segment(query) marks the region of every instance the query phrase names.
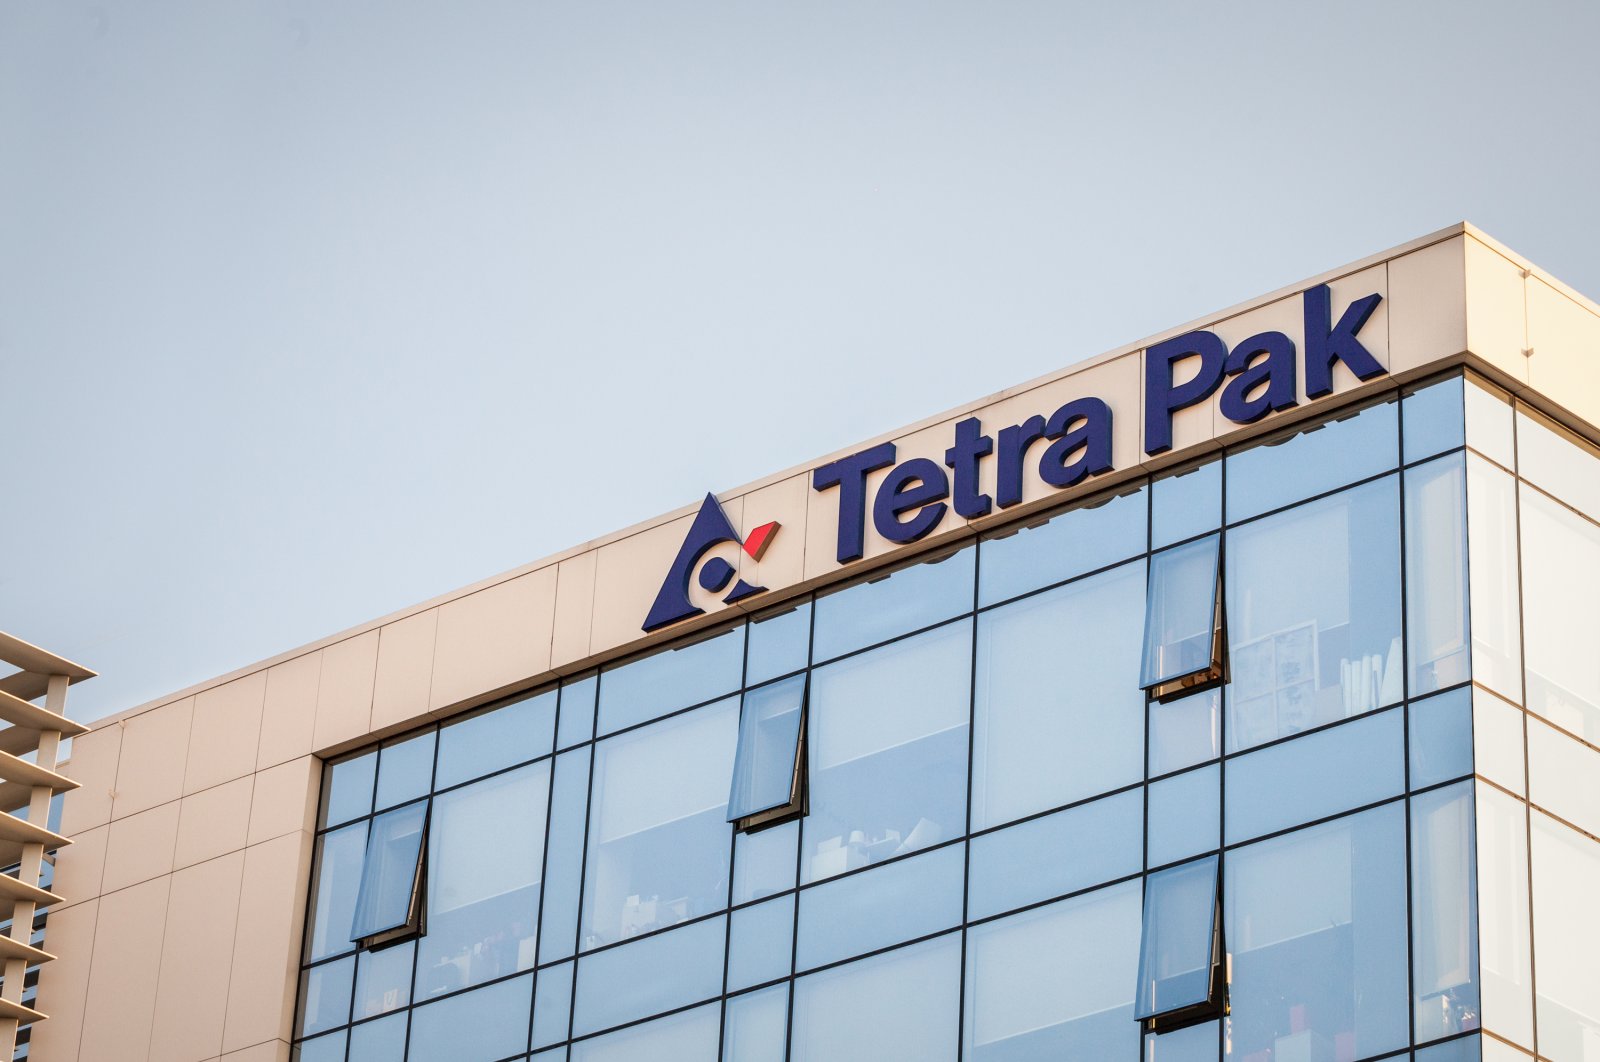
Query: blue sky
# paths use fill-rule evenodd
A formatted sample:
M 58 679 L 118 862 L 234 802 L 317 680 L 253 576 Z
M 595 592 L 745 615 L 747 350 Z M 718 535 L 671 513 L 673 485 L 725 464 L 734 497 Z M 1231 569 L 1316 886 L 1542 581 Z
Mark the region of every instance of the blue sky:
M 0 626 L 103 672 L 73 695 L 78 718 L 113 712 L 643 519 L 1465 218 L 1584 291 L 1600 294 L 1597 5 L 1578 3 L 1193 4 L 704 2 L 51 2 L 14 0 L 0 7 L 0 349 L 10 512 L 0 526 Z

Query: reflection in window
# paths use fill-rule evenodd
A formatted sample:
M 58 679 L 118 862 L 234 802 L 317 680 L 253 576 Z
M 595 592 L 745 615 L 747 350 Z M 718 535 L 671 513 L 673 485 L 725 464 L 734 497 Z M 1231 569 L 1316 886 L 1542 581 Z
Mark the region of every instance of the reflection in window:
M 809 762 L 810 811 L 803 823 L 803 881 L 815 881 L 957 837 L 965 832 L 972 626 L 968 619 L 828 665 L 813 672 L 809 715 Z
M 1525 485 L 1522 489 L 1522 554 L 1527 665 L 1527 705 L 1532 711 L 1591 742 L 1600 742 L 1600 655 L 1595 652 L 1600 635 L 1600 527 Z M 1474 542 L 1480 531 L 1474 523 Z
M 349 939 L 366 948 L 418 933 L 421 927 L 422 848 L 428 808 L 424 801 L 376 816 L 371 826 Z
M 1140 888 L 1135 881 L 974 927 L 969 931 L 967 953 L 965 1058 L 982 1062 L 1011 1062 L 1023 1059 L 1134 1059 L 1139 1028 L 1131 1021 L 1140 917 Z
M 1227 725 L 1229 751 L 1236 751 L 1400 701 L 1404 689 L 1401 645 L 1398 483 L 1395 477 L 1386 478 L 1231 530 L 1227 542 L 1227 618 L 1230 676 Z
M 1062 805 L 1140 780 L 1144 701 L 1135 679 L 1143 597 L 1143 566 L 1136 562 L 980 614 L 978 627 L 972 824 L 976 830 Z
M 527 975 L 480 988 L 412 1010 L 408 1058 L 414 1059 L 448 1059 L 452 1062 L 494 1062 L 526 1049 L 532 997 L 533 975 Z
M 1600 844 L 1536 811 L 1532 817 L 1532 862 L 1537 1003 L 1537 1029 L 1540 1056 L 1562 1061 L 1591 1062 L 1600 1057 L 1600 966 L 1594 959 L 1600 952 L 1600 922 L 1593 917 L 1594 899 L 1600 892 Z
M 722 990 L 724 948 L 728 930 L 726 918 L 717 917 L 579 957 L 574 991 L 573 1034 L 581 1036 L 716 997 Z
M 1058 514 L 1042 522 L 1003 532 L 982 541 L 979 605 L 986 606 L 1105 567 L 1144 552 L 1148 519 L 1148 491 L 1142 489 L 1112 497 L 1098 499 L 1089 505 Z
M 570 1052 L 570 1062 L 663 1062 L 667 1060 L 708 1061 L 716 1058 L 720 1018 L 720 1006 L 713 1004 L 661 1018 L 602 1036 L 573 1043 Z
M 1416 1041 L 1421 1042 L 1475 1029 L 1481 1025 L 1477 976 L 1477 905 L 1473 843 L 1473 785 L 1468 781 L 1417 796 L 1411 803 L 1412 830 L 1413 980 Z
M 804 798 L 804 732 L 806 677 L 801 675 L 744 693 L 742 701 L 738 744 L 726 819 L 744 829 L 767 825 L 803 812 Z
M 415 942 L 409 941 L 393 947 L 360 952 L 355 981 L 355 998 L 352 1018 L 357 1020 L 393 1011 L 410 1003 Z
M 1212 536 L 1157 554 L 1151 558 L 1143 644 L 1140 686 L 1161 701 L 1219 681 L 1223 674 L 1220 602 L 1220 538 Z
M 368 827 L 365 821 L 325 834 L 319 842 L 317 855 L 310 930 L 307 936 L 306 961 L 313 962 L 352 949 L 350 931 L 361 882 Z
M 1465 457 L 1459 454 L 1405 471 L 1407 629 L 1411 690 L 1413 696 L 1465 682 L 1470 676 L 1467 594 L 1468 590 Z
M 428 846 L 427 935 L 420 941 L 417 968 L 417 996 L 426 998 L 534 967 L 536 955 L 536 930 L 550 778 L 549 761 L 545 761 L 436 796 Z
M 1410 463 L 1463 446 L 1465 442 L 1465 425 L 1463 392 L 1464 380 L 1458 375 L 1421 388 L 1402 397 L 1403 453 L 1405 462 Z
M 1180 1027 L 1216 1016 L 1224 1006 L 1223 957 L 1218 910 L 1218 857 L 1211 856 L 1147 876 L 1145 880 L 1143 923 L 1133 1014 L 1149 1030 Z
M 1398 404 L 1392 397 L 1379 404 L 1295 432 L 1289 436 L 1228 455 L 1226 459 L 1226 515 L 1229 522 L 1236 522 L 1395 468 L 1398 455 Z
M 1218 758 L 1221 753 L 1220 727 L 1222 696 L 1220 687 L 1205 692 L 1164 702 L 1151 700 L 1148 707 L 1149 733 L 1148 773 L 1153 777 Z
M 1402 1046 L 1408 1041 L 1405 821 L 1403 801 L 1232 851 L 1228 855 L 1225 924 L 1232 969 L 1228 1041 L 1230 1058 L 1368 1058 Z
M 1135 789 L 977 836 L 971 840 L 968 918 L 983 918 L 1140 872 L 1142 862 L 1144 804 L 1142 791 Z
M 911 565 L 819 597 L 815 603 L 814 659 L 824 661 L 972 610 L 975 548 L 969 547 L 947 555 Z
M 442 789 L 548 754 L 551 750 L 555 723 L 557 692 L 553 688 L 540 694 L 490 708 L 443 727 L 440 732 L 434 789 Z
M 743 668 L 746 625 L 742 623 L 734 629 L 692 643 L 671 648 L 608 670 L 601 677 L 598 701 L 598 733 L 607 734 L 739 689 Z
M 800 978 L 794 984 L 791 1062 L 839 1062 L 843 1060 L 914 1059 L 918 1062 L 943 1062 L 957 1058 L 960 999 L 960 933 L 956 933 Z
M 730 844 L 725 812 L 737 736 L 738 700 L 730 698 L 599 743 L 596 747 L 583 908 L 582 944 L 586 948 L 618 941 L 719 910 L 727 905 Z
M 802 971 L 955 927 L 961 923 L 965 846 L 956 844 L 864 873 L 852 875 L 800 892 L 796 967 Z
M 729 999 L 726 1010 L 723 1059 L 729 1062 L 784 1062 L 787 1049 L 788 985 L 776 985 L 763 990 Z
M 1212 460 L 1207 464 L 1157 480 L 1153 483 L 1151 504 L 1152 548 L 1158 548 L 1217 529 L 1221 521 L 1221 461 Z

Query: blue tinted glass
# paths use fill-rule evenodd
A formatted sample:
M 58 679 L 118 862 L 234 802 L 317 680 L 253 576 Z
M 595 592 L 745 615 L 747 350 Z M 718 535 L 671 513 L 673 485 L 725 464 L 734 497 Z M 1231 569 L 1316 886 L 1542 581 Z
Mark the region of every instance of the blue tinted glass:
M 1426 386 L 1402 398 L 1403 440 L 1404 462 L 1410 463 L 1463 446 L 1465 442 L 1465 427 L 1462 377 L 1458 376 Z
M 648 1022 L 612 1033 L 573 1044 L 570 1051 L 570 1062 L 708 1062 L 716 1058 L 720 1020 L 718 1003 Z
M 969 547 L 939 558 L 913 565 L 816 599 L 815 607 L 814 660 L 826 660 L 972 610 L 975 548 Z
M 1144 553 L 1147 536 L 1147 492 L 1142 489 L 1060 514 L 1044 522 L 982 541 L 983 560 L 978 601 L 983 607 Z
M 845 1060 L 913 1059 L 917 1062 L 954 1062 L 958 1052 L 958 1022 L 960 1010 L 960 933 L 955 933 L 798 979 L 794 988 L 791 1062 L 841 1062 Z
M 397 1014 L 355 1026 L 350 1033 L 349 1053 L 347 1062 L 393 1062 L 404 1057 L 407 1031 L 407 1015 Z
M 594 734 L 595 716 L 598 676 L 591 674 L 579 680 L 563 684 L 559 692 L 560 702 L 557 747 L 563 749 L 591 740 Z
M 1147 876 L 1145 884 L 1142 939 L 1136 983 L 1134 1015 L 1142 1019 L 1161 1015 L 1206 1002 L 1210 995 L 1215 948 L 1218 857 L 1212 856 Z
M 798 838 L 800 830 L 799 822 L 790 823 L 752 833 L 740 833 L 735 837 L 732 903 L 741 904 L 793 888 L 795 883 Z
M 738 746 L 727 813 L 730 822 L 790 804 L 797 795 L 798 776 L 796 771 L 807 677 L 799 675 L 767 686 L 745 692 L 742 699 Z
M 1144 1062 L 1217 1062 L 1220 1055 L 1220 1021 L 1210 1021 L 1202 1024 L 1146 1036 Z
M 812 605 L 808 601 L 788 611 L 754 620 L 749 626 L 745 683 L 751 685 L 805 668 L 808 662 Z
M 976 837 L 971 842 L 969 918 L 982 918 L 1136 873 L 1141 869 L 1143 794 L 1135 790 Z
M 1205 676 L 1216 663 L 1217 602 L 1220 537 L 1210 536 L 1151 556 L 1139 686 L 1146 690 L 1187 676 Z
M 362 878 L 350 932 L 350 940 L 359 940 L 405 925 L 413 919 L 427 802 L 419 802 L 378 816 L 373 820 L 365 854 Z
M 533 1020 L 533 1047 L 538 1048 L 567 1039 L 569 1034 L 571 1001 L 575 963 L 565 962 L 558 965 L 540 970 L 537 977 L 536 998 Z
M 1215 849 L 1220 845 L 1220 768 L 1215 764 L 1152 783 L 1149 788 L 1147 866 L 1159 866 Z
M 727 991 L 737 991 L 761 983 L 787 977 L 790 971 L 791 943 L 794 933 L 794 896 L 791 894 L 736 911 L 732 915 L 728 958 Z
M 1406 623 L 1410 672 L 1410 694 L 1414 696 L 1467 681 L 1471 674 L 1469 634 L 1465 455 L 1457 454 L 1406 470 L 1404 474 L 1405 503 Z
M 1138 781 L 1142 775 L 1145 699 L 1138 686 L 1138 639 L 1143 620 L 1143 564 L 1136 562 L 979 614 L 972 807 L 973 828 L 980 829 L 1067 804 Z
M 1131 882 L 974 927 L 968 931 L 964 1058 L 978 1062 L 1018 1062 L 1038 1059 L 1132 1060 L 1138 1056 L 1138 1030 L 1132 1008 L 1140 930 L 1140 887 Z
M 1479 1026 L 1480 1005 L 1477 972 L 1479 960 L 1476 944 L 1479 921 L 1477 907 L 1473 784 L 1470 780 L 1414 797 L 1411 802 L 1411 863 L 1413 985 L 1417 1040 L 1430 1040 L 1470 1030 Z
M 1398 479 L 1392 476 L 1230 530 L 1226 544 L 1226 602 L 1230 670 L 1225 731 L 1231 752 L 1400 701 L 1403 694 Z
M 1229 455 L 1226 459 L 1226 517 L 1231 523 L 1308 498 L 1395 467 L 1398 455 L 1398 430 L 1397 403 L 1392 400 L 1301 430 L 1291 436 Z
M 375 950 L 364 950 L 359 954 L 355 984 L 355 998 L 352 1018 L 357 1020 L 389 1012 L 410 1003 L 415 943 L 409 942 Z
M 548 754 L 551 750 L 556 709 L 556 691 L 552 690 L 511 703 L 498 706 L 442 728 L 440 732 L 436 787 L 441 789 Z
M 960 844 L 801 891 L 796 964 L 798 969 L 809 969 L 941 930 L 961 923 L 965 848 Z
M 1408 707 L 1409 723 L 1410 784 L 1413 789 L 1472 774 L 1473 767 L 1472 690 L 1467 687 L 1414 702 Z
M 784 1062 L 786 1051 L 789 990 L 787 985 L 777 985 L 766 989 L 729 999 L 727 1004 L 722 1059 L 726 1062 Z
M 1148 773 L 1153 777 L 1219 757 L 1221 753 L 1220 727 L 1222 690 L 1215 688 L 1164 702 L 1150 701 L 1148 710 L 1149 724 Z
M 1396 709 L 1229 760 L 1226 765 L 1226 836 L 1229 844 L 1397 795 L 1405 790 L 1403 714 Z
M 568 1049 L 564 1045 L 534 1052 L 529 1058 L 534 1062 L 567 1062 L 568 1056 Z
M 298 1045 L 297 1062 L 344 1062 L 345 1056 L 347 1032 L 342 1030 L 336 1033 L 305 1041 Z
M 542 963 L 573 955 L 577 930 L 591 753 L 587 747 L 556 756 L 552 792 L 539 957 Z
M 965 620 L 819 668 L 812 672 L 808 728 L 810 814 L 802 821 L 802 881 L 814 881 L 960 836 L 965 833 L 972 623 Z
M 302 1034 L 316 1034 L 347 1023 L 350 1019 L 354 957 L 350 956 L 310 969 L 302 975 L 300 999 L 301 1015 L 300 1026 Z
M 1419 1049 L 1414 1056 L 1415 1062 L 1480 1062 L 1481 1056 L 1480 1037 L 1473 1035 Z M 1512 1052 L 1508 1052 L 1507 1057 L 1525 1057 Z
M 361 882 L 366 846 L 368 824 L 363 822 L 325 834 L 319 841 L 316 875 L 305 960 L 311 962 L 354 948 L 349 935 Z
M 529 975 L 480 988 L 413 1009 L 408 1059 L 448 1059 L 452 1062 L 492 1062 L 526 1050 L 532 997 L 533 977 Z
M 732 698 L 600 742 L 596 748 L 585 878 L 582 939 L 585 949 L 626 939 L 713 912 L 727 906 L 731 830 L 726 821 L 726 804 L 737 736 L 738 700 Z
M 430 730 L 416 736 L 384 747 L 380 752 L 375 806 L 379 811 L 428 794 L 431 787 L 435 740 L 435 732 Z
M 1214 530 L 1220 526 L 1222 494 L 1221 461 L 1213 461 L 1177 475 L 1155 480 L 1152 489 L 1152 548 L 1158 548 Z
M 579 959 L 575 991 L 573 1034 L 580 1036 L 717 996 L 721 989 L 727 924 L 723 916 L 587 955 Z
M 322 822 L 324 826 L 335 825 L 366 815 L 371 811 L 378 754 L 374 751 L 351 759 L 328 765 L 324 773 L 325 803 Z
M 1342 1044 L 1337 1057 L 1370 1058 L 1406 1044 L 1408 1039 L 1405 819 L 1403 802 L 1396 803 L 1230 851 L 1226 861 L 1225 938 L 1232 968 L 1229 1033 L 1233 1058 L 1282 1058 L 1284 1031 L 1293 1030 L 1303 1044 Z
M 598 715 L 601 735 L 661 716 L 673 710 L 704 702 L 739 688 L 743 671 L 745 624 L 741 624 L 735 629 L 685 646 L 669 649 L 604 672 L 601 678 Z

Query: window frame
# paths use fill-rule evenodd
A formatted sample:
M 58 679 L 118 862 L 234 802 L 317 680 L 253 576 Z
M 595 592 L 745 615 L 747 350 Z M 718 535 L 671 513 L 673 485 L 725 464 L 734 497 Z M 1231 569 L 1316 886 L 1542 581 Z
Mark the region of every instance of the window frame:
M 431 819 L 431 799 L 416 801 L 376 814 L 371 820 L 352 920 L 350 941 L 361 951 L 377 950 L 426 935 L 426 903 L 427 857 Z M 416 832 L 416 854 L 405 921 L 358 936 L 364 908 L 369 901 L 369 890 L 375 892 L 379 887 L 382 858 L 376 858 L 375 847 L 382 843 L 380 829 L 385 820 L 414 813 L 421 804 L 421 821 Z
M 805 817 L 809 810 L 808 734 L 810 687 L 810 675 L 808 671 L 743 691 L 741 695 L 738 736 L 730 786 L 727 821 L 732 824 L 737 832 L 754 833 Z M 787 801 L 741 816 L 734 813 L 742 776 L 741 763 L 747 753 L 746 736 L 747 718 L 753 728 L 760 722 L 745 713 L 752 695 L 795 682 L 801 684 L 796 724 L 795 752 Z
M 1150 554 L 1147 578 L 1143 656 L 1141 663 L 1141 687 L 1153 701 L 1161 703 L 1225 685 L 1229 679 L 1224 592 L 1224 562 L 1223 533 L 1219 530 Z M 1159 606 L 1156 597 L 1158 588 L 1157 567 L 1163 560 L 1194 549 L 1208 542 L 1212 545 L 1212 638 L 1210 659 L 1204 667 L 1180 672 L 1168 671 L 1158 675 L 1152 664 L 1153 623 Z
M 1203 1023 L 1228 1014 L 1229 957 L 1225 947 L 1221 889 L 1223 878 L 1221 856 L 1214 853 L 1145 875 L 1139 962 L 1134 1004 L 1134 1016 L 1144 1033 L 1159 1034 Z M 1191 870 L 1204 863 L 1210 863 L 1211 893 L 1210 916 L 1210 955 L 1205 997 L 1158 1010 L 1153 991 L 1147 998 L 1147 989 L 1157 983 L 1151 970 L 1153 955 L 1152 915 L 1156 908 L 1152 901 L 1152 891 L 1167 877 Z

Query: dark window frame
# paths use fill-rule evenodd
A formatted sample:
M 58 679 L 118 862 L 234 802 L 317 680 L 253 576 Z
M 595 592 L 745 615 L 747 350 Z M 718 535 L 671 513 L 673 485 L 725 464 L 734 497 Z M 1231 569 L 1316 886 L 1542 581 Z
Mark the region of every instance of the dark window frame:
M 378 813 L 371 820 L 349 940 L 360 950 L 377 950 L 426 935 L 426 893 L 428 840 L 431 823 L 431 799 L 416 801 Z M 383 856 L 374 848 L 381 843 L 380 825 L 386 820 L 415 812 L 420 803 L 422 818 L 416 832 L 417 850 L 405 918 L 383 927 L 374 927 L 366 933 L 360 932 L 367 903 L 377 903 L 375 893 L 380 887 Z

